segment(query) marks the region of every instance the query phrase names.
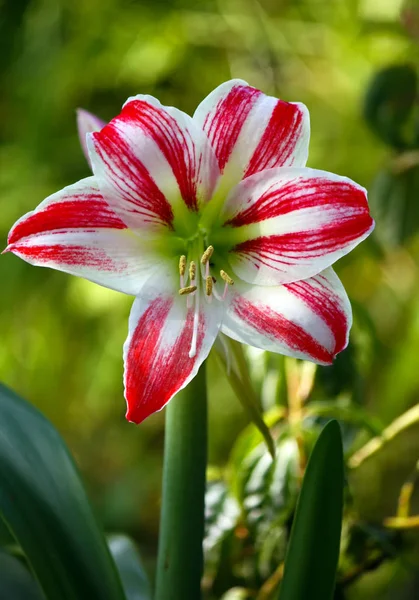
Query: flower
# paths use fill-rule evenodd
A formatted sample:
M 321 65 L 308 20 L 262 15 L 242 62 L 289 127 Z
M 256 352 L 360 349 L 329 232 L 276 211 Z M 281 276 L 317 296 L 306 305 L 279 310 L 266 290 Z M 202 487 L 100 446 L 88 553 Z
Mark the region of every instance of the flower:
M 249 345 L 329 365 L 336 354 L 346 347 L 352 318 L 349 300 L 331 265 L 367 237 L 373 228 L 364 189 L 348 178 L 305 167 L 309 141 L 309 113 L 302 103 L 289 103 L 267 96 L 239 79 L 221 84 L 199 105 L 193 117 L 143 94 L 128 99 L 119 115 L 106 124 L 84 111 L 79 112 L 78 123 L 94 175 L 69 186 L 44 200 L 36 209 L 19 219 L 10 232 L 7 249 L 32 264 L 55 268 L 136 297 L 129 317 L 129 333 L 124 348 L 127 418 L 137 423 L 161 408 L 195 376 L 220 331 L 234 339 Z

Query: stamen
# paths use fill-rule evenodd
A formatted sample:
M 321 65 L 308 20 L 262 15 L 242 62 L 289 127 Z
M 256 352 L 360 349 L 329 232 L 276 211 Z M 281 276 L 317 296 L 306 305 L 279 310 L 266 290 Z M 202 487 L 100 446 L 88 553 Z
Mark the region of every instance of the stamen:
M 180 288 L 182 288 L 185 286 L 185 282 L 186 262 L 186 256 L 182 255 L 179 260 L 179 264 L 180 282 Z
M 195 281 L 196 273 L 196 263 L 193 261 L 191 261 L 189 267 L 189 276 L 191 283 L 194 279 Z
M 187 295 L 192 293 L 196 291 L 198 286 L 192 285 L 190 286 L 189 286 L 179 289 L 179 295 Z
M 207 296 L 211 296 L 213 288 L 213 281 L 211 276 L 207 276 L 206 279 L 206 294 Z
M 182 277 L 185 274 L 186 270 L 186 257 L 185 255 L 181 255 L 179 261 L 179 272 Z
M 220 275 L 223 280 L 229 285 L 234 285 L 234 281 L 224 270 L 220 270 Z
M 205 251 L 202 256 L 201 259 L 201 264 L 204 265 L 208 263 L 214 251 L 214 250 L 213 246 L 210 245 Z

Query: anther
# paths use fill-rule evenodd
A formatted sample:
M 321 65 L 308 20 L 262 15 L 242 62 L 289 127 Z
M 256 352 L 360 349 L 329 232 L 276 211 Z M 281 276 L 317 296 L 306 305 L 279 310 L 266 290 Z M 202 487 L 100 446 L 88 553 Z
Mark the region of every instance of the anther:
M 182 277 L 185 273 L 186 269 L 186 257 L 185 255 L 181 255 L 179 261 L 179 272 Z
M 193 285 L 191 286 L 189 286 L 179 289 L 179 295 L 187 295 L 192 293 L 196 291 L 197 290 L 197 286 Z
M 209 261 L 214 251 L 214 250 L 213 246 L 210 245 L 205 251 L 202 256 L 201 259 L 201 264 L 204 265 Z
M 207 296 L 211 296 L 213 288 L 213 280 L 211 276 L 207 276 L 206 279 L 206 294 Z
M 234 284 L 234 280 L 223 270 L 220 270 L 220 275 L 223 280 L 229 285 L 233 285 Z
M 189 277 L 191 281 L 195 280 L 196 274 L 196 263 L 193 261 L 191 261 L 189 267 Z

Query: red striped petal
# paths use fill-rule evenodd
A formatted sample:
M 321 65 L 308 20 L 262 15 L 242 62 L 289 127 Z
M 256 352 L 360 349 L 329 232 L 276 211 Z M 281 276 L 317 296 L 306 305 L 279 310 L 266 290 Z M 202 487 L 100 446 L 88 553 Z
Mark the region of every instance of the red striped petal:
M 325 323 L 331 332 L 334 342 L 333 347 L 329 350 L 332 358 L 347 347 L 349 330 L 352 323 L 350 304 L 343 287 L 332 269 L 330 268 L 313 278 L 292 283 L 284 286 L 294 297 L 302 301 L 305 305 L 315 315 Z
M 308 156 L 304 153 L 303 159 L 295 155 L 302 136 L 307 136 L 307 147 L 309 131 L 304 131 L 308 126 L 308 114 L 301 104 L 290 103 L 278 100 L 273 109 L 268 123 L 252 156 L 245 170 L 244 178 L 266 169 L 285 166 L 304 166 Z M 308 148 L 304 149 L 308 155 Z
M 229 92 L 225 95 L 221 95 L 213 110 L 204 114 L 203 128 L 209 138 L 214 149 L 219 163 L 220 169 L 223 171 L 237 143 L 240 134 L 248 118 L 258 99 L 263 93 L 247 85 L 243 85 L 237 84 L 229 89 Z M 198 110 L 203 108 L 201 104 Z M 203 102 L 208 102 L 208 98 Z
M 151 239 L 145 252 L 142 246 L 140 238 L 128 230 L 126 226 L 105 201 L 98 189 L 94 176 L 67 187 L 43 201 L 36 210 L 25 215 L 17 222 L 9 233 L 7 249 L 33 265 L 45 266 L 81 276 L 100 284 L 130 294 L 136 294 L 141 287 L 143 281 L 163 260 L 151 251 Z
M 241 80 L 233 80 L 223 84 L 217 88 L 200 104 L 195 113 L 194 118 L 206 132 L 215 150 L 221 171 L 224 172 L 225 186 L 237 184 L 241 179 L 266 169 L 282 166 L 305 166 L 308 154 L 309 130 L 309 115 L 305 106 L 298 103 L 288 103 L 266 95 Z
M 175 225 L 175 218 L 183 219 L 185 212 L 196 212 L 199 206 L 210 199 L 219 174 L 214 153 L 205 135 L 187 115 L 173 108 L 164 108 L 155 98 L 138 96 L 128 101 L 119 116 L 112 120 L 101 132 L 93 134 L 90 146 L 93 168 L 104 196 L 130 227 L 140 229 L 162 225 L 172 229 Z
M 236 273 L 246 281 L 264 285 L 282 284 L 310 277 L 323 270 L 352 249 L 370 233 L 374 224 L 369 212 L 365 189 L 346 178 L 321 171 L 302 168 L 298 169 L 288 168 L 267 171 L 246 179 L 233 190 L 224 207 L 224 239 L 234 240 L 230 249 L 231 264 Z
M 315 277 L 288 285 L 272 287 L 263 287 L 240 284 L 236 289 L 222 327 L 224 333 L 244 343 L 267 350 L 314 361 L 321 364 L 330 364 L 336 354 L 346 347 L 352 321 L 350 305 L 345 290 L 333 270 L 329 268 Z
M 105 228 L 118 229 L 127 229 L 125 225 L 104 200 L 97 188 L 84 188 L 70 192 L 70 195 L 54 195 L 56 199 L 39 206 L 37 210 L 27 214 L 14 225 L 8 236 L 8 244 L 12 244 L 26 237 L 56 230 L 92 228 L 99 229 Z
M 193 358 L 189 357 L 194 325 L 194 308 L 187 309 L 185 298 L 176 298 L 175 293 L 168 295 L 161 294 L 161 289 L 160 294 L 151 299 L 136 298 L 131 312 L 128 338 L 124 347 L 125 375 L 125 392 L 127 403 L 127 419 L 136 423 L 140 423 L 151 414 L 162 409 L 177 392 L 188 384 L 195 375 L 203 361 L 207 356 L 218 333 L 222 317 L 223 308 L 220 304 L 208 305 L 204 303 L 199 309 L 196 354 Z

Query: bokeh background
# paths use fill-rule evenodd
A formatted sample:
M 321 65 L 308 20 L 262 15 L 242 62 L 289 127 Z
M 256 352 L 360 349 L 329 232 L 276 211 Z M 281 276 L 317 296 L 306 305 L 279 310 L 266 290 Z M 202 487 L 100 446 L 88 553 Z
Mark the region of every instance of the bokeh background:
M 0 245 L 6 246 L 7 233 L 14 221 L 54 191 L 90 174 L 77 137 L 75 109 L 82 106 L 109 121 L 129 96 L 143 92 L 191 113 L 203 97 L 224 80 L 238 76 L 266 92 L 290 101 L 303 101 L 310 109 L 312 126 L 309 166 L 349 176 L 369 189 L 377 229 L 374 236 L 336 266 L 354 305 L 354 325 L 351 344 L 334 367 L 318 369 L 312 397 L 342 414 L 348 455 L 364 445 L 374 430 L 380 431 L 419 402 L 419 177 L 416 73 L 419 57 L 419 5 L 395 0 L 63 0 L 1 0 L 0 5 Z M 163 442 L 164 412 L 151 417 L 139 427 L 125 422 L 122 380 L 122 350 L 132 299 L 58 272 L 32 267 L 8 253 L 0 258 L 0 379 L 34 404 L 58 427 L 74 454 L 100 518 L 108 531 L 126 531 L 136 539 L 151 573 L 156 552 Z M 352 474 L 350 515 L 361 524 L 366 546 L 338 593 L 340 599 L 411 599 L 419 597 L 419 558 L 414 521 L 401 531 L 389 532 L 383 525 L 385 518 L 396 514 L 398 494 L 403 483 L 414 475 L 419 453 L 419 419 L 414 409 L 390 431 L 389 440 Z M 210 475 L 215 478 L 222 475 L 237 437 L 249 420 L 216 362 L 210 359 Z M 251 353 L 252 375 L 267 410 L 278 401 L 277 391 L 282 385 L 277 363 L 259 352 Z M 252 588 L 270 574 L 254 576 L 233 568 L 218 581 L 221 592 L 233 585 Z

